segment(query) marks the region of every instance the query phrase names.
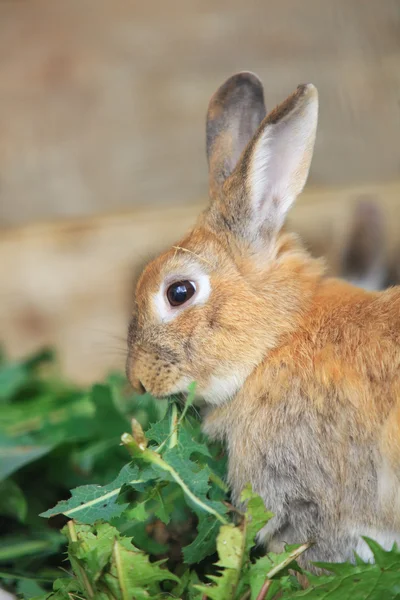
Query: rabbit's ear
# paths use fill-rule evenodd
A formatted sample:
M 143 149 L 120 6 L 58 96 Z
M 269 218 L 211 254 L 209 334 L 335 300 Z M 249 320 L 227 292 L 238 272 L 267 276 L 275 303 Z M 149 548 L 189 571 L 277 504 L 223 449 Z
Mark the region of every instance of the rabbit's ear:
M 266 113 L 264 102 L 263 86 L 257 76 L 248 72 L 241 72 L 230 77 L 216 92 L 212 97 L 210 101 L 207 114 L 206 135 L 207 156 L 209 167 L 210 193 L 211 199 L 219 195 L 220 189 L 235 167 L 243 151 L 254 135 Z
M 302 191 L 307 179 L 312 157 L 316 134 L 318 115 L 318 94 L 316 88 L 311 84 L 299 86 L 295 92 L 265 118 L 252 141 L 246 150 L 234 176 L 245 181 L 245 190 L 250 218 L 248 235 L 254 240 L 271 236 L 282 227 L 287 213 L 297 196 Z
M 358 200 L 355 208 L 351 225 L 349 231 L 347 244 L 344 248 L 342 257 L 341 276 L 355 284 L 370 290 L 378 290 L 384 288 L 389 275 L 386 261 L 385 232 L 383 214 L 377 203 L 371 197 L 363 197 Z

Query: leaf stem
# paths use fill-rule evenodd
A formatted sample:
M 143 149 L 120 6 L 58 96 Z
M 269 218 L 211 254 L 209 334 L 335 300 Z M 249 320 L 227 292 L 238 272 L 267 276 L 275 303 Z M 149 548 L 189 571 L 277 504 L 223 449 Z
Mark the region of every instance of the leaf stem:
M 114 496 L 118 495 L 120 491 L 122 486 L 112 490 L 101 496 L 92 500 L 86 502 L 66 511 L 61 512 L 66 516 L 70 516 L 76 513 L 78 513 L 87 508 L 103 502 Z M 126 483 L 129 485 L 136 485 L 134 484 L 144 483 L 144 480 L 132 480 Z M 55 512 L 49 516 L 53 516 L 61 513 Z
M 75 562 L 78 568 L 80 576 L 85 587 L 87 591 L 89 598 L 94 598 L 94 592 L 89 580 L 83 568 L 79 563 L 78 559 L 75 558 Z M 73 520 L 69 520 L 67 524 L 70 537 L 71 542 L 78 542 L 78 539 Z M 71 556 L 70 559 L 71 561 Z M 72 560 L 71 563 L 72 565 Z
M 266 579 L 261 588 L 259 593 L 256 598 L 256 600 L 265 600 L 266 597 L 269 589 L 272 583 L 272 580 L 270 579 Z
M 192 405 L 195 399 L 196 385 L 195 381 L 189 385 L 188 390 L 189 391 L 185 404 L 179 419 L 178 426 L 181 425 L 182 422 L 188 410 Z
M 174 402 L 171 407 L 170 430 L 170 434 L 169 447 L 170 449 L 176 446 L 178 442 L 178 421 L 177 410 L 177 406 Z
M 67 524 L 70 536 L 72 542 L 77 542 L 78 540 L 74 525 L 74 523 L 71 519 Z
M 268 579 L 272 579 L 276 574 L 288 566 L 291 562 L 295 560 L 309 548 L 312 544 L 312 542 L 308 542 L 303 544 L 289 554 L 286 559 L 274 567 L 268 572 L 266 576 Z
M 118 575 L 118 579 L 122 595 L 122 600 L 130 600 L 128 591 L 126 587 L 126 583 L 124 579 L 123 567 L 121 559 L 118 541 L 115 541 L 113 551 L 114 549 L 114 555 L 117 573 Z

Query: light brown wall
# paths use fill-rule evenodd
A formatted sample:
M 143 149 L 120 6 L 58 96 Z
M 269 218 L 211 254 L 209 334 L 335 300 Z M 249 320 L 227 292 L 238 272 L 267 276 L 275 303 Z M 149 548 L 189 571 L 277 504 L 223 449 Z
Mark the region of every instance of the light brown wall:
M 247 69 L 257 72 L 265 83 L 267 104 L 272 107 L 294 89 L 298 83 L 311 81 L 319 87 L 321 98 L 320 126 L 310 183 L 321 185 L 383 181 L 397 177 L 400 163 L 399 126 L 400 68 L 400 12 L 398 0 L 267 0 L 251 3 L 240 0 L 176 0 L 144 2 L 121 0 L 2 0 L 0 10 L 0 225 L 16 224 L 62 216 L 93 214 L 106 210 L 150 204 L 164 206 L 192 202 L 205 194 L 204 117 L 209 97 L 222 80 L 236 70 Z

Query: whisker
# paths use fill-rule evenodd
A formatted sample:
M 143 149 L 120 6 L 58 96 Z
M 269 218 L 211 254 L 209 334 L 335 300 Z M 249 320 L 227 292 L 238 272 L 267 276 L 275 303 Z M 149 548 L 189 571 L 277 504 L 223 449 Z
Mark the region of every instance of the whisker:
M 200 260 L 201 260 L 206 263 L 212 267 L 213 267 L 213 264 L 208 261 L 203 257 L 199 255 L 193 251 L 186 248 L 184 248 L 180 246 L 173 246 L 171 247 L 175 249 L 175 251 L 179 250 L 192 254 L 198 258 Z M 175 254 L 176 256 L 176 251 Z

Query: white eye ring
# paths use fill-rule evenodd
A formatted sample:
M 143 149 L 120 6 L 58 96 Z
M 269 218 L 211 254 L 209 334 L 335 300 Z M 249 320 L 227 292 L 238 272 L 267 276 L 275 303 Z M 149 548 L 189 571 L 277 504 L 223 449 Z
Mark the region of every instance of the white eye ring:
M 211 290 L 211 286 L 209 276 L 203 273 L 199 273 L 194 276 L 188 273 L 185 276 L 180 273 L 173 276 L 169 276 L 163 283 L 158 291 L 153 297 L 153 304 L 155 313 L 158 319 L 162 322 L 168 322 L 172 320 L 184 310 L 193 306 L 204 304 L 209 298 Z M 188 300 L 175 306 L 171 306 L 167 294 L 167 292 L 172 284 L 180 282 L 190 282 L 194 287 L 194 293 Z

